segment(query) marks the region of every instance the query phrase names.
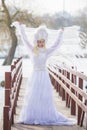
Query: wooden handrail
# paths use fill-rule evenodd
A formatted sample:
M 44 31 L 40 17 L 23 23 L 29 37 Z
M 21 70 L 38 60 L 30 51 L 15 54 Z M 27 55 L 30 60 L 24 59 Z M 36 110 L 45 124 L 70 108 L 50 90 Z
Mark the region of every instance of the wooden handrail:
M 80 72 L 72 69 L 68 67 L 65 65 L 65 69 L 69 72 L 70 72 L 75 75 L 81 78 L 86 81 L 87 81 L 87 76 Z
M 52 71 L 54 72 L 60 77 L 64 80 L 65 80 L 67 84 L 69 84 L 71 88 L 75 89 L 76 92 L 80 92 L 78 93 L 81 94 L 86 100 L 87 98 L 87 93 L 86 93 L 81 89 L 79 88 L 73 83 L 68 79 L 61 73 L 56 71 L 57 70 Z M 55 74 L 54 76 L 53 73 L 49 71 L 50 74 L 56 78 Z M 51 69 L 50 66 L 49 69 Z M 59 82 L 58 78 L 57 79 Z M 52 70 L 53 70 L 53 69 L 52 68 Z
M 53 73 L 49 71 L 49 74 L 50 72 L 51 76 L 53 76 L 53 77 L 62 87 L 62 89 L 63 87 L 66 91 L 76 102 L 86 113 L 87 111 L 87 106 L 83 105 L 85 104 L 81 102 L 78 98 L 79 97 L 76 97 L 73 93 L 72 94 L 70 89 L 66 87 L 67 86 L 63 84 L 65 83 L 61 83 L 63 82 L 59 80 Z M 86 94 L 86 98 L 87 100 L 87 96 Z
M 87 81 L 87 76 L 85 74 L 71 68 L 64 64 L 64 66 L 63 67 L 59 66 L 58 66 L 55 62 L 50 64 L 53 66 L 59 68 L 62 70 L 64 69 L 65 70 L 68 72 L 69 72 L 81 78 L 86 81 Z
M 62 96 L 62 100 L 65 100 L 66 101 L 66 105 L 68 108 L 69 106 L 71 110 L 71 114 L 75 115 L 76 114 L 77 116 L 77 124 L 81 126 L 83 125 L 84 113 L 86 113 L 86 130 L 87 130 L 87 93 L 82 90 L 81 88 L 83 88 L 83 80 L 87 81 L 87 76 L 86 76 L 83 74 L 74 70 L 67 67 L 68 68 L 64 68 L 64 69 L 55 64 L 51 64 L 51 66 L 49 63 L 48 67 L 48 71 L 53 85 L 57 92 L 59 92 L 59 95 Z M 78 77 L 78 82 L 77 80 Z M 76 83 L 79 82 L 78 84 Z M 75 106 L 77 105 L 78 107 Z M 75 113 L 77 112 L 77 114 Z M 75 110 L 76 109 L 78 110 Z
M 21 83 L 22 79 L 22 58 L 18 58 L 14 63 L 15 64 L 11 65 L 11 71 L 9 72 L 5 72 L 5 104 L 3 110 L 3 130 L 11 130 L 11 126 L 14 122 L 14 115 L 16 111 L 15 107 L 16 108 L 18 96 Z

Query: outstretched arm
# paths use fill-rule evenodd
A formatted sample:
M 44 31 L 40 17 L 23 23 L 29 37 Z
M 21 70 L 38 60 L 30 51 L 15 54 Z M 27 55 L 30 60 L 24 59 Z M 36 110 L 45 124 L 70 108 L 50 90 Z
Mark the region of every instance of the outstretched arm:
M 15 26 L 17 30 L 18 34 L 19 36 L 20 34 L 22 41 L 23 39 L 23 44 L 24 42 L 26 46 L 31 52 L 33 48 L 28 39 L 25 31 L 25 25 L 21 24 L 18 22 L 14 22 L 14 24 L 13 22 L 11 26 Z
M 56 41 L 53 45 L 52 47 L 51 45 L 51 47 L 47 49 L 47 56 L 48 56 L 53 52 L 60 47 L 61 43 L 61 41 L 64 29 L 60 29 L 59 34 Z

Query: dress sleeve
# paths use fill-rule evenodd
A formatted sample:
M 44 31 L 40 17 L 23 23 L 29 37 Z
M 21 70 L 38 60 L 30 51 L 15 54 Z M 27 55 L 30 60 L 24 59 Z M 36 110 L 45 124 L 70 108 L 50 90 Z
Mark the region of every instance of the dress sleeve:
M 21 38 L 22 40 L 27 49 L 29 49 L 30 52 L 32 52 L 33 48 L 28 39 L 25 31 L 25 26 L 23 25 L 19 25 L 19 27 L 21 34 L 20 32 Z
M 30 43 L 26 34 L 25 29 L 26 28 L 24 24 L 21 24 L 20 26 L 19 22 L 16 22 L 12 23 L 12 26 L 15 26 L 17 30 L 18 36 L 19 34 L 22 40 L 24 45 L 28 48 L 31 53 L 33 49 L 33 47 Z
M 52 53 L 53 52 L 60 47 L 63 34 L 63 30 L 60 30 L 59 33 L 58 37 L 57 38 L 57 39 L 53 45 L 52 47 L 51 45 L 51 47 L 47 49 L 47 57 L 51 55 Z

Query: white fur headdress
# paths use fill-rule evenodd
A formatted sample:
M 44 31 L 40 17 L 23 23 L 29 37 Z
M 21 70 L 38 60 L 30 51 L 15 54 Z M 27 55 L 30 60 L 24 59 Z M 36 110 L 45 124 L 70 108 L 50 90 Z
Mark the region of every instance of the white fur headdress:
M 46 26 L 41 26 L 39 27 L 38 27 L 35 33 L 34 38 L 34 42 L 36 45 L 37 41 L 38 40 L 44 39 L 45 41 L 46 42 L 48 38 L 48 34 Z

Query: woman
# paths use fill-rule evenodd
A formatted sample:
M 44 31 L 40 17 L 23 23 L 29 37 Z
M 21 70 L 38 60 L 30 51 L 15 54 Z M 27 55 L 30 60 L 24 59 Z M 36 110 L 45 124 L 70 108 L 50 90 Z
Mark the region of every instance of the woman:
M 75 120 L 72 120 L 67 118 L 56 110 L 53 100 L 52 90 L 52 86 L 47 69 L 46 68 L 46 62 L 48 58 L 56 48 L 58 48 L 61 42 L 63 31 L 63 29 L 60 30 L 59 33 L 57 40 L 51 48 L 46 49 L 46 44 L 48 36 L 48 34 L 46 28 L 42 27 L 39 27 L 36 32 L 34 36 L 34 47 L 30 44 L 25 33 L 24 26 L 18 22 L 14 22 L 12 25 L 13 27 L 14 25 L 21 36 L 21 37 L 27 46 L 33 65 L 33 71 L 31 76 L 30 83 L 28 81 L 27 87 L 28 85 L 27 93 L 25 98 L 25 102 L 21 112 L 20 115 L 19 123 L 30 124 L 50 125 L 71 125 L 76 124 Z

